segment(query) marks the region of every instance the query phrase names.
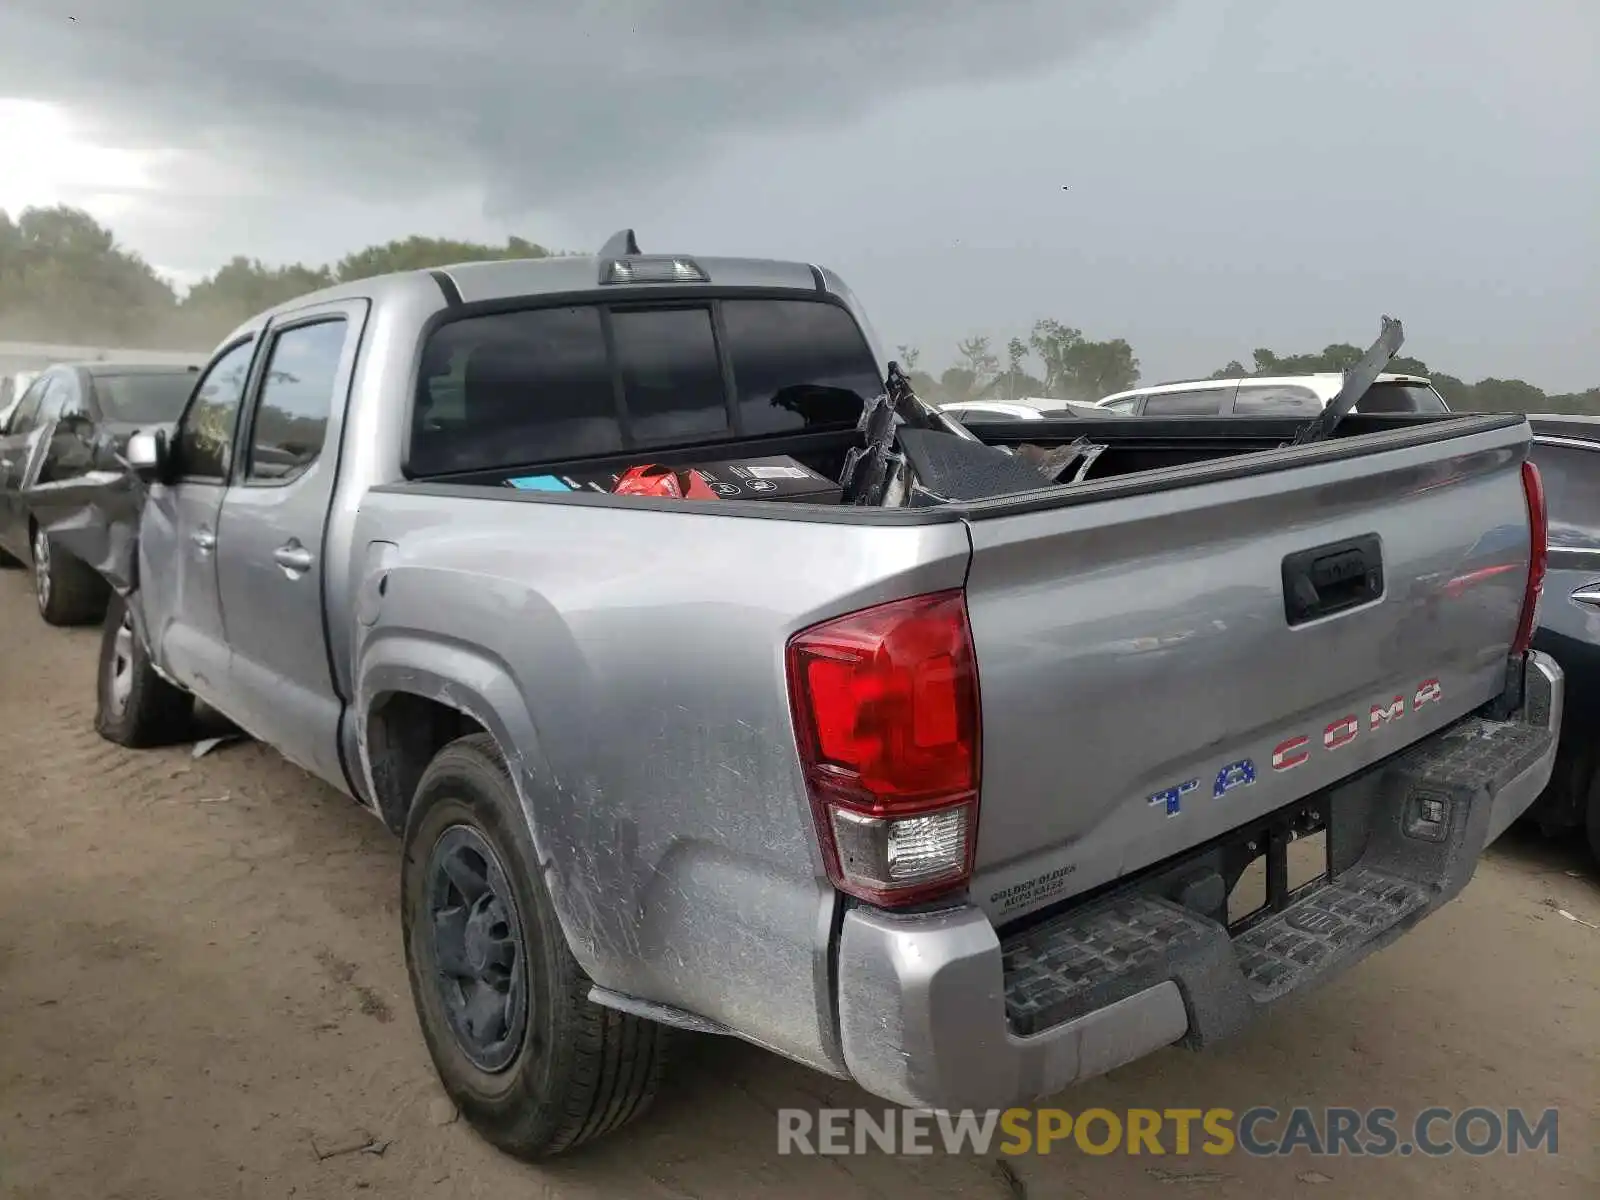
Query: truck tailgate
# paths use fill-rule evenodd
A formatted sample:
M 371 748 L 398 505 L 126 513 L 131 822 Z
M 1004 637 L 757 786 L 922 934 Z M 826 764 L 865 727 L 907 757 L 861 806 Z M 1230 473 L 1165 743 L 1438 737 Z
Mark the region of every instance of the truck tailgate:
M 1500 693 L 1524 597 L 1531 542 L 1520 467 L 1528 445 L 1526 425 L 1488 417 L 1279 451 L 1190 470 L 1184 485 L 1139 493 L 1131 476 L 1092 486 L 1069 506 L 971 515 L 972 560 L 967 591 L 981 690 L 983 762 L 974 898 L 1000 924 L 1195 846 L 1336 781 L 1469 712 Z M 1331 612 L 1305 606 L 1313 593 Z

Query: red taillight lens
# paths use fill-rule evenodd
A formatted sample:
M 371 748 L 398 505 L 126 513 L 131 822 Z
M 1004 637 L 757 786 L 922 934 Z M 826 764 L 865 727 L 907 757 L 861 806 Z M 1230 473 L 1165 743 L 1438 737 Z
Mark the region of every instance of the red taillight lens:
M 1548 514 L 1541 474 L 1535 463 L 1525 460 L 1522 465 L 1522 477 L 1530 528 L 1530 561 L 1524 599 L 1512 653 L 1517 656 L 1523 654 L 1530 648 L 1537 625 L 1538 613 L 1547 566 L 1548 552 Z
M 963 885 L 970 874 L 976 829 L 980 740 L 977 673 L 963 592 L 954 589 L 873 607 L 810 627 L 789 639 L 787 665 L 796 736 L 830 877 L 839 889 L 878 904 L 908 904 Z

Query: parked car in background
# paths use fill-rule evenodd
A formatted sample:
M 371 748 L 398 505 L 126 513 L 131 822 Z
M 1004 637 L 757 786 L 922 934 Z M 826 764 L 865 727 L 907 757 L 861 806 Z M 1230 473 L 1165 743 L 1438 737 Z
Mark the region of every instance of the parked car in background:
M 1548 508 L 1548 572 L 1534 645 L 1553 656 L 1566 671 L 1567 689 L 1557 762 L 1550 784 L 1528 815 L 1548 831 L 1583 830 L 1595 857 L 1600 860 L 1600 416 L 1529 415 L 1535 439 L 1529 456 L 1539 466 L 1545 485 Z
M 1004 401 L 987 399 L 955 401 L 939 405 L 940 411 L 953 415 L 964 422 L 971 420 L 1036 420 L 1081 416 L 1098 417 L 1108 415 L 1094 403 L 1050 398 L 1026 398 Z
M 103 578 L 78 559 L 56 547 L 54 539 L 35 522 L 24 492 L 37 484 L 84 473 L 108 454 L 119 452 L 132 432 L 172 427 L 184 406 L 197 378 L 198 367 L 96 362 L 52 366 L 31 381 L 0 425 L 0 565 L 28 564 L 32 569 L 38 606 L 43 619 L 54 626 L 92 623 L 103 618 L 108 592 Z
M 1295 376 L 1210 379 L 1165 383 L 1112 394 L 1096 402 L 1098 407 L 1129 415 L 1172 416 L 1313 416 L 1323 410 L 1342 388 L 1345 376 L 1338 371 Z M 1362 414 L 1385 413 L 1446 413 L 1451 410 L 1428 378 L 1386 372 L 1380 375 L 1353 411 Z

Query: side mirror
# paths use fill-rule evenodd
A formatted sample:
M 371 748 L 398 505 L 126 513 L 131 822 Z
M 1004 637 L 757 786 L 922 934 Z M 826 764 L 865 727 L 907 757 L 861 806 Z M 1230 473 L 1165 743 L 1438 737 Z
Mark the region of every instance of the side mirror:
M 159 430 L 154 432 L 136 432 L 130 436 L 126 450 L 126 460 L 138 478 L 147 483 L 159 481 L 164 473 L 168 457 L 165 433 Z

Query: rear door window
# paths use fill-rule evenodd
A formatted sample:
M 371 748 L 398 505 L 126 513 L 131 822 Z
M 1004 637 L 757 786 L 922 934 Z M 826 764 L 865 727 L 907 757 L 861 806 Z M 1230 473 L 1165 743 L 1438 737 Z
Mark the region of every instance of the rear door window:
M 680 308 L 614 312 L 612 323 L 630 429 L 636 441 L 656 443 L 677 443 L 730 434 L 725 391 L 709 308 Z
M 422 383 L 414 417 L 409 462 L 410 473 L 423 475 L 616 453 L 624 447 L 600 311 L 591 305 L 527 310 L 468 319 L 444 325 L 432 336 L 425 351 Z
M 1240 384 L 1236 394 L 1233 409 L 1234 415 L 1265 416 L 1315 416 L 1321 412 L 1323 406 L 1316 393 L 1308 387 L 1297 385 L 1263 384 Z
M 1589 549 L 1600 548 L 1600 443 L 1591 449 L 1540 441 L 1535 438 L 1528 455 L 1539 469 L 1547 499 L 1550 544 L 1554 546 Z
M 1232 386 L 1225 388 L 1209 388 L 1149 394 L 1146 398 L 1143 416 L 1182 416 L 1219 415 L 1223 401 L 1232 390 Z
M 722 313 L 743 433 L 754 436 L 824 429 L 852 428 L 858 421 L 864 404 L 883 390 L 883 383 L 862 333 L 849 313 L 836 305 L 811 300 L 725 300 Z

